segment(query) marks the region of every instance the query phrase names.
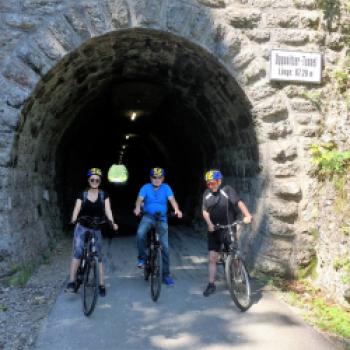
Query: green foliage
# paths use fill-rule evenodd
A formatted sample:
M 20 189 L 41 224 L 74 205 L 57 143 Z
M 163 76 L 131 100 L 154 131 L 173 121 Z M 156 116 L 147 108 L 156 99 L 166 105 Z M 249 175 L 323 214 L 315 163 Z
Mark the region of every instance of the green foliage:
M 314 255 L 311 260 L 309 264 L 307 266 L 299 268 L 296 273 L 296 278 L 300 280 L 300 279 L 304 279 L 308 277 L 311 277 L 314 281 L 317 277 L 317 273 L 316 271 L 318 260 L 316 255 Z
M 345 338 L 350 338 L 350 314 L 341 308 L 337 306 L 333 306 L 329 305 L 321 298 L 317 298 L 312 302 L 313 309 L 311 313 L 308 317 L 311 321 L 315 321 L 316 325 L 321 329 L 327 331 L 331 331 Z
M 326 26 L 328 31 L 333 31 L 334 27 L 338 25 L 340 19 L 341 13 L 341 5 L 340 0 L 317 0 L 317 6 L 323 11 L 325 22 L 326 20 Z
M 346 236 L 350 236 L 350 227 L 348 226 L 344 226 L 340 228 L 341 232 Z
M 323 180 L 327 178 L 332 178 L 336 175 L 344 175 L 350 167 L 350 151 L 339 151 L 336 149 L 336 145 L 332 142 L 326 144 L 320 145 L 314 144 L 310 146 L 310 152 L 312 157 L 312 161 L 316 166 L 315 172 L 319 179 Z
M 340 271 L 342 272 L 342 276 L 341 279 L 344 284 L 349 284 L 350 282 L 350 258 L 347 256 L 343 257 L 340 257 L 336 258 L 333 262 L 333 267 L 336 271 Z
M 346 91 L 349 80 L 349 72 L 345 70 L 341 69 L 338 69 L 334 71 L 334 79 L 335 79 L 340 93 L 344 93 Z
M 333 268 L 337 271 L 341 269 L 348 268 L 350 269 L 350 259 L 347 257 L 337 257 L 333 262 Z
M 24 287 L 30 278 L 33 272 L 34 272 L 35 266 L 33 265 L 28 265 L 21 268 L 17 268 L 17 272 L 12 276 L 8 279 L 8 281 L 9 285 L 17 287 Z
M 3 305 L 5 304 L 0 304 L 0 312 L 6 312 L 8 310 L 7 306 Z
M 339 306 L 332 304 L 324 299 L 317 290 L 305 285 L 304 289 L 299 287 L 295 290 L 291 289 L 285 292 L 284 296 L 289 303 L 298 307 L 301 311 L 303 318 L 320 329 L 345 338 L 350 338 L 350 313 Z
M 321 110 L 322 104 L 322 92 L 320 91 L 306 91 L 303 93 L 303 97 L 310 101 L 318 110 Z

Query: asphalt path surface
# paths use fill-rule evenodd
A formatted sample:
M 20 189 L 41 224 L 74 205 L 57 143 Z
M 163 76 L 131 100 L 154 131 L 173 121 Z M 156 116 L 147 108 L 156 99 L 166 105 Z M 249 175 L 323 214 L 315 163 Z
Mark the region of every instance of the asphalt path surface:
M 36 350 L 71 350 L 82 349 L 107 350 L 118 349 L 125 350 L 227 350 L 231 349 L 290 350 L 334 350 L 338 348 L 302 321 L 289 306 L 279 300 L 274 292 L 254 287 L 254 304 L 245 314 L 236 309 L 231 299 L 224 280 L 223 273 L 219 273 L 216 293 L 206 298 L 202 294 L 207 282 L 207 252 L 206 241 L 197 234 L 188 229 L 177 227 L 171 229 L 169 234 L 171 258 L 171 270 L 176 283 L 174 287 L 163 286 L 159 300 L 155 303 L 151 300 L 149 285 L 143 278 L 143 272 L 136 268 L 136 255 L 135 236 L 125 235 L 104 242 L 107 294 L 105 298 L 99 298 L 97 306 L 90 318 L 83 315 L 80 294 L 68 294 L 61 292 L 41 331 L 36 342 Z

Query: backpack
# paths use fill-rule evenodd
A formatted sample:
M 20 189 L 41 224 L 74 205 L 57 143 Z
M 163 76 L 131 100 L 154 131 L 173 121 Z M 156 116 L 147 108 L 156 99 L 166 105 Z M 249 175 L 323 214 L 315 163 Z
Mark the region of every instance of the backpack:
M 103 190 L 99 190 L 98 197 L 98 199 L 97 199 L 100 203 L 104 211 L 105 207 L 104 206 L 105 194 Z M 88 191 L 84 191 L 83 193 L 83 197 L 82 206 L 86 203 L 88 195 Z

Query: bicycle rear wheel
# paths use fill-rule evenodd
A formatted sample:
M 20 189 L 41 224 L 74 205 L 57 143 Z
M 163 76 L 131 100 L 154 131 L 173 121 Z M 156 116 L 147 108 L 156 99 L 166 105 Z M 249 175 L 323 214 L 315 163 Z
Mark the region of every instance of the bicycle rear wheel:
M 85 315 L 87 316 L 91 315 L 94 310 L 97 301 L 98 295 L 99 271 L 99 267 L 98 258 L 95 256 L 86 261 L 86 266 L 84 274 L 83 287 L 82 300 L 83 298 L 83 310 Z
M 147 258 L 145 262 L 144 269 L 144 277 L 145 281 L 148 281 L 150 273 L 150 267 L 149 258 Z
M 160 295 L 161 290 L 162 278 L 162 257 L 161 250 L 158 246 L 158 248 L 154 249 L 151 256 L 150 257 L 150 270 L 151 282 L 150 280 L 151 296 L 152 300 L 155 302 L 157 301 Z
M 225 269 L 226 279 L 230 293 L 232 299 L 237 307 L 242 311 L 246 311 L 251 305 L 251 290 L 248 273 L 244 263 L 241 258 L 235 258 L 231 255 L 229 255 L 226 260 Z

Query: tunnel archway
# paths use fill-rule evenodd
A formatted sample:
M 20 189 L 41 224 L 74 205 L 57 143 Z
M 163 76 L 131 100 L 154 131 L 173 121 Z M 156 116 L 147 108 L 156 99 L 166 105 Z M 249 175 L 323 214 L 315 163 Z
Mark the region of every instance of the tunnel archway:
M 225 175 L 226 181 L 237 187 L 253 210 L 258 196 L 256 180 L 259 169 L 258 146 L 248 100 L 231 74 L 209 52 L 185 39 L 169 33 L 151 29 L 129 29 L 110 33 L 91 39 L 64 58 L 43 77 L 23 109 L 13 161 L 14 171 L 12 186 L 15 193 L 13 206 L 21 210 L 31 209 L 31 215 L 23 215 L 23 220 L 12 220 L 14 231 L 25 225 L 27 234 L 19 240 L 31 240 L 38 249 L 44 247 L 62 231 L 62 225 L 72 207 L 75 194 L 85 186 L 87 168 L 94 166 L 101 167 L 106 173 L 110 165 L 118 161 L 123 150 L 123 160 L 129 170 L 130 177 L 127 187 L 115 187 L 104 183 L 113 200 L 114 208 L 123 218 L 123 209 L 131 212 L 139 187 L 148 179 L 149 167 L 158 165 L 166 169 L 168 182 L 172 185 L 177 199 L 191 223 L 198 216 L 203 188 L 203 172 L 210 167 L 220 167 Z M 135 120 L 131 118 L 133 114 L 137 116 Z

